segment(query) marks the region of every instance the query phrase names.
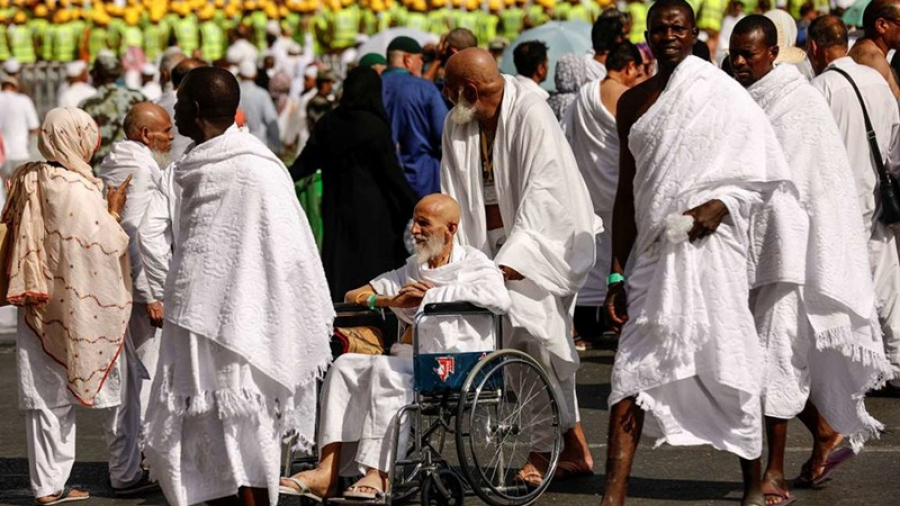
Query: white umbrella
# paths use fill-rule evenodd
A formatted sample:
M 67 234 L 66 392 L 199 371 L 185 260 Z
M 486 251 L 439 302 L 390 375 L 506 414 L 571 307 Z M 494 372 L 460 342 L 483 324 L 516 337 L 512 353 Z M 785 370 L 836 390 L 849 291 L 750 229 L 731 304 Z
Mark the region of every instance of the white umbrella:
M 413 38 L 423 46 L 429 43 L 436 43 L 440 41 L 439 37 L 433 34 L 419 30 L 401 27 L 390 28 L 372 36 L 369 40 L 360 46 L 358 50 L 358 58 L 370 53 L 374 53 L 386 56 L 387 47 L 394 38 L 401 36 L 407 36 Z
M 501 71 L 512 75 L 516 74 L 513 56 L 513 49 L 522 42 L 538 40 L 545 43 L 548 47 L 548 57 L 550 66 L 548 76 L 541 86 L 548 91 L 555 91 L 555 82 L 554 78 L 556 62 L 561 56 L 568 54 L 586 54 L 592 48 L 591 35 L 591 25 L 581 21 L 572 21 L 560 22 L 552 21 L 525 31 L 504 50 Z

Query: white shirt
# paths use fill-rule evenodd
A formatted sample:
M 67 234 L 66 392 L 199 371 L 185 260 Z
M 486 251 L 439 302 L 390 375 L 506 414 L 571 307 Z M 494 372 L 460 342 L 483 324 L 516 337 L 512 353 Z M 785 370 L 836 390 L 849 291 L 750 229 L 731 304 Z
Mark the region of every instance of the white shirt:
M 516 75 L 515 79 L 522 84 L 523 84 L 526 91 L 536 94 L 545 100 L 549 99 L 549 93 L 545 90 L 531 78 L 523 75 Z
M 66 85 L 66 86 L 64 91 L 58 95 L 58 107 L 78 107 L 81 102 L 95 95 L 96 93 L 96 88 L 85 82 L 77 82 Z
M 29 144 L 29 131 L 39 128 L 40 124 L 34 104 L 28 96 L 14 91 L 1 91 L 0 96 L 0 129 L 2 133 L 5 149 L 6 158 L 13 161 L 26 160 L 30 159 Z
M 159 99 L 162 95 L 162 89 L 159 83 L 155 81 L 151 81 L 144 85 L 140 90 L 142 94 L 146 97 L 148 101 L 153 101 Z
M 842 74 L 827 69 L 811 82 L 825 97 L 831 109 L 846 147 L 854 174 L 861 209 L 866 225 L 876 221 L 878 183 L 879 179 L 867 139 L 863 114 L 857 96 L 847 79 Z M 847 72 L 857 85 L 864 99 L 875 132 L 881 155 L 887 169 L 895 175 L 900 174 L 900 111 L 887 83 L 880 73 L 869 67 L 860 65 L 846 56 L 833 61 L 828 68 L 837 67 Z
M 265 144 L 274 152 L 280 151 L 280 138 L 278 122 L 278 115 L 270 94 L 252 81 L 241 80 L 240 85 L 241 90 L 240 107 L 246 117 L 246 125 L 251 133 Z

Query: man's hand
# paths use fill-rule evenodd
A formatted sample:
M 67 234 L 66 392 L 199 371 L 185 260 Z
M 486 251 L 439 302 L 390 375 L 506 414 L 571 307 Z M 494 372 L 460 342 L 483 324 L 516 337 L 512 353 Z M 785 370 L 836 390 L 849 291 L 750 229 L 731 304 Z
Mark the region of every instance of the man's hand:
M 714 233 L 724 218 L 729 213 L 728 209 L 720 200 L 714 199 L 687 211 L 682 214 L 694 217 L 694 224 L 688 235 L 691 242 L 705 237 Z
M 428 289 L 433 288 L 432 284 L 426 281 L 413 281 L 400 289 L 399 294 L 389 301 L 389 307 L 404 308 L 416 308 L 420 305 Z
M 125 206 L 127 191 L 132 179 L 133 175 L 129 174 L 123 183 L 123 184 L 117 187 L 109 185 L 107 194 L 108 210 L 109 213 L 121 214 Z
M 505 265 L 501 265 L 500 268 L 503 273 L 504 279 L 506 281 L 514 281 L 523 280 L 526 278 L 522 274 L 515 270 Z
M 163 305 L 160 301 L 155 301 L 147 304 L 146 311 L 151 323 L 152 327 L 162 328 L 164 319 L 164 314 Z
M 621 332 L 622 327 L 629 319 L 627 312 L 627 299 L 624 282 L 619 282 L 609 286 L 604 304 L 611 321 L 613 330 L 617 333 Z

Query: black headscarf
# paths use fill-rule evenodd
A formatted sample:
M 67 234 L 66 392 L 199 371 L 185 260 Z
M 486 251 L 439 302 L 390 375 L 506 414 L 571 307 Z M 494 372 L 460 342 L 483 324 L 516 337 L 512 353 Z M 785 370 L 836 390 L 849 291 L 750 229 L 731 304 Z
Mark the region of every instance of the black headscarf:
M 340 102 L 339 110 L 350 111 L 365 111 L 375 115 L 390 126 L 390 121 L 384 106 L 382 96 L 382 83 L 379 74 L 373 69 L 366 67 L 356 67 L 349 72 L 343 84 L 343 92 Z

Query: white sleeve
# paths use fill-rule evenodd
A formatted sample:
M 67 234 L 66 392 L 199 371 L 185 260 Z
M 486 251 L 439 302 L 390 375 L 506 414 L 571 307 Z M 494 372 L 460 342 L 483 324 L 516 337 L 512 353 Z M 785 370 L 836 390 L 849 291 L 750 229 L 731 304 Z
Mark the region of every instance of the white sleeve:
M 37 130 L 40 126 L 40 122 L 33 102 L 29 99 L 27 100 L 28 106 L 26 113 L 27 114 L 28 130 Z
M 170 186 L 171 181 L 165 174 L 159 187 L 155 188 L 150 196 L 149 202 L 138 230 L 138 241 L 141 253 L 145 277 L 153 301 L 164 301 L 164 289 L 172 254 L 173 239 L 169 200 L 173 197 Z

